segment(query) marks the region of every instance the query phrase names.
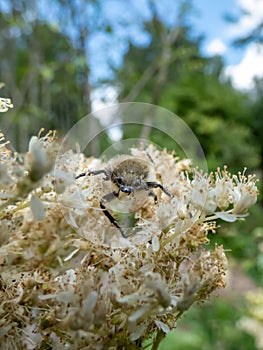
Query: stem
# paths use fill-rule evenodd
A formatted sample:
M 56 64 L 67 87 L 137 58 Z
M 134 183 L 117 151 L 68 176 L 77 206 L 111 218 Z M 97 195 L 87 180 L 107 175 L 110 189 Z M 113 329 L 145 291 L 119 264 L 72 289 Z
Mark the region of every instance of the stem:
M 11 209 L 7 212 L 0 212 L 0 218 L 1 218 L 8 214 L 12 214 L 29 206 L 29 202 L 27 201 L 20 203 L 19 205 L 12 209 Z M 14 203 L 10 203 L 6 202 L 6 206 L 13 204 Z
M 158 330 L 160 331 L 157 331 L 157 334 L 151 350 L 157 350 L 159 346 L 160 343 L 165 336 L 165 335 L 162 331 Z

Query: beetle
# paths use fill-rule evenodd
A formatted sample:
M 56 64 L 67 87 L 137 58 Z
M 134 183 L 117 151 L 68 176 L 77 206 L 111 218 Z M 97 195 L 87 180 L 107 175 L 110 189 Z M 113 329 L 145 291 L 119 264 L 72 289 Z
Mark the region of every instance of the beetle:
M 84 172 L 75 177 L 76 179 L 85 176 L 105 174 L 104 175 L 103 181 L 111 181 L 116 187 L 117 189 L 103 196 L 100 201 L 100 206 L 104 214 L 109 220 L 119 231 L 124 238 L 128 236 L 120 226 L 115 219 L 107 209 L 105 205 L 106 204 L 119 197 L 121 192 L 125 193 L 125 194 L 134 196 L 138 191 L 145 191 L 148 195 L 153 197 L 155 202 L 157 202 L 157 196 L 152 189 L 159 188 L 169 197 L 175 197 L 172 193 L 160 183 L 152 180 L 152 169 L 149 162 L 147 162 L 143 159 L 127 155 L 122 155 L 112 158 L 104 169 L 89 171 L 88 173 Z

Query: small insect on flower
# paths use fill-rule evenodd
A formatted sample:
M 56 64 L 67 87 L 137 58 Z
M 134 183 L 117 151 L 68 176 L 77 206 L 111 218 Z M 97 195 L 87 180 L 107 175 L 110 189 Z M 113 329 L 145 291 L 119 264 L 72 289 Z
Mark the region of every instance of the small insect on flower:
M 148 196 L 152 196 L 157 203 L 157 196 L 152 189 L 159 188 L 168 196 L 173 197 L 173 194 L 160 183 L 156 182 L 153 172 L 153 168 L 150 162 L 144 159 L 127 155 L 121 155 L 110 160 L 105 169 L 90 171 L 87 173 L 82 173 L 77 176 L 76 179 L 85 176 L 104 174 L 103 181 L 110 181 L 114 184 L 116 189 L 102 197 L 100 201 L 100 206 L 104 214 L 109 220 L 120 232 L 125 239 L 130 234 L 125 234 L 124 230 L 119 225 L 115 219 L 106 208 L 106 204 L 117 198 L 120 198 L 121 193 L 134 197 L 137 192 L 145 192 Z M 149 157 L 152 163 L 152 160 L 150 156 Z

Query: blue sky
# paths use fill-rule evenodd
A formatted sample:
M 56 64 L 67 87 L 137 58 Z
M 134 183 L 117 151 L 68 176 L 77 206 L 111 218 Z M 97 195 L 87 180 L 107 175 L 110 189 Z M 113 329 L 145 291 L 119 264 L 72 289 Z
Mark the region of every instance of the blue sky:
M 206 37 L 203 49 L 205 53 L 210 54 L 220 53 L 223 57 L 226 65 L 225 71 L 225 75 L 231 78 L 234 86 L 239 89 L 248 89 L 253 88 L 253 76 L 263 77 L 263 46 L 252 43 L 242 48 L 233 47 L 232 43 L 234 39 L 244 36 L 259 24 L 263 22 L 263 0 L 219 0 L 217 1 L 193 0 L 194 5 L 200 9 L 200 17 L 195 19 L 196 27 L 205 33 Z M 235 24 L 231 24 L 227 22 L 223 18 L 225 14 L 238 15 L 240 20 Z M 241 16 L 240 8 L 247 12 Z
M 233 0 L 217 0 L 213 1 L 205 0 L 194 0 L 193 3 L 199 13 L 199 15 L 193 18 L 193 22 L 198 30 L 199 31 L 204 33 L 206 38 L 204 44 L 205 44 L 204 49 L 210 43 L 217 38 L 222 40 L 229 49 L 225 52 L 225 60 L 227 64 L 234 64 L 239 63 L 242 56 L 243 50 L 238 50 L 231 48 L 231 44 L 232 38 L 229 37 L 228 29 L 229 25 L 224 18 L 225 15 L 228 14 L 234 15 L 239 13 L 239 9 L 237 5 L 237 1 Z

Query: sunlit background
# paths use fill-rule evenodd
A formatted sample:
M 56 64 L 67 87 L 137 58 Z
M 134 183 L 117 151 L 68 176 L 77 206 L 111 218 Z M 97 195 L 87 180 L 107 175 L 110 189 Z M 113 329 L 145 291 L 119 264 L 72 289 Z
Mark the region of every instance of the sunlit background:
M 0 97 L 11 97 L 15 108 L 0 116 L 0 128 L 12 142 L 12 147 L 22 153 L 26 150 L 29 138 L 43 127 L 48 130 L 57 129 L 61 137 L 82 117 L 101 108 L 120 102 L 146 102 L 166 108 L 178 115 L 187 123 L 197 136 L 206 154 L 209 170 L 227 164 L 232 173 L 248 166 L 248 173 L 255 173 L 262 179 L 263 156 L 263 0 L 222 0 L 218 1 L 198 0 L 193 1 L 157 0 L 76 0 L 72 1 L 54 0 L 6 0 L 0 2 L 0 82 L 6 83 Z M 211 238 L 211 245 L 223 243 L 230 261 L 228 287 L 220 296 L 206 305 L 198 306 L 191 311 L 161 345 L 161 349 L 263 349 L 263 315 L 259 316 L 253 312 L 253 303 L 247 301 L 247 293 L 252 292 L 263 286 L 263 227 L 261 198 L 246 222 L 231 226 L 223 224 L 218 235 Z M 136 128 L 127 135 L 118 127 L 107 134 L 107 139 L 98 139 L 89 151 L 96 156 L 111 143 L 123 137 L 130 138 L 138 136 Z M 112 123 L 112 119 L 98 118 L 94 114 L 86 135 L 95 134 L 99 124 L 107 126 Z M 167 149 L 172 147 L 167 141 Z

